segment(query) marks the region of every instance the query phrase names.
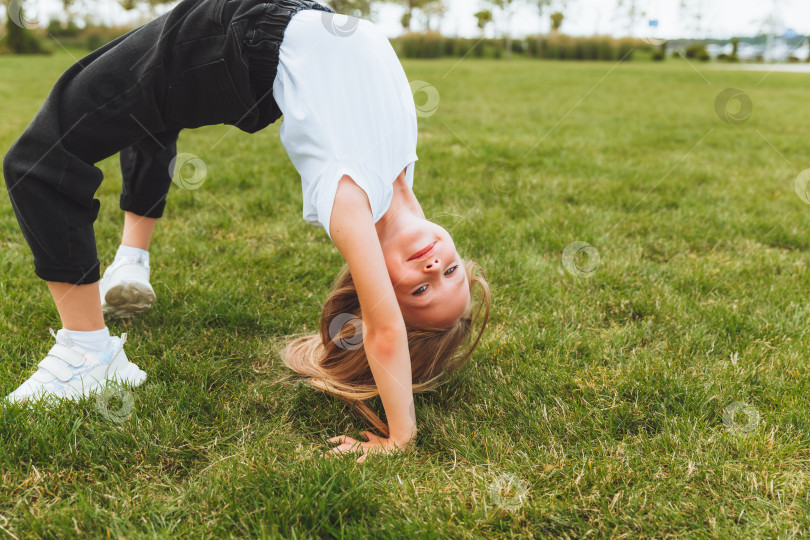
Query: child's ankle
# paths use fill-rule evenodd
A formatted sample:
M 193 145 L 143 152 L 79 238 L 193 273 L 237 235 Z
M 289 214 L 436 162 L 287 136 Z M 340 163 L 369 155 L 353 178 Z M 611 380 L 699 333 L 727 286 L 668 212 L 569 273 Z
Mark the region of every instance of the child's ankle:
M 102 351 L 106 349 L 109 344 L 110 338 L 110 334 L 106 325 L 103 329 L 95 331 L 75 331 L 62 329 L 73 344 L 85 349 L 93 351 Z
M 122 257 L 131 256 L 139 256 L 144 258 L 147 263 L 149 256 L 149 251 L 129 246 L 120 245 L 116 254 L 115 258 L 117 259 Z

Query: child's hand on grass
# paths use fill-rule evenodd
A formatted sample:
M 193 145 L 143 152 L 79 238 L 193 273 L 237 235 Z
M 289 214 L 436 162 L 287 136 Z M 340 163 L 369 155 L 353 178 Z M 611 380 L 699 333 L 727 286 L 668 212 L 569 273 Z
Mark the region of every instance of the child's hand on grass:
M 400 442 L 398 443 L 390 438 L 383 438 L 369 431 L 362 431 L 361 433 L 368 441 L 358 441 L 348 436 L 343 435 L 330 438 L 327 442 L 338 442 L 340 444 L 323 454 L 324 457 L 329 457 L 340 454 L 356 452 L 362 453 L 355 462 L 363 463 L 368 455 L 374 453 L 388 454 L 403 451 L 409 451 L 413 450 L 413 440 L 404 443 Z

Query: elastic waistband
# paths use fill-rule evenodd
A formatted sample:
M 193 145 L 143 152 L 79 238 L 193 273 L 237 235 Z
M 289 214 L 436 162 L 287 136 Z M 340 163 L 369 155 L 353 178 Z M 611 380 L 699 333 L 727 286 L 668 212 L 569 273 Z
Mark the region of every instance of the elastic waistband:
M 293 16 L 300 11 L 307 9 L 312 9 L 330 13 L 336 13 L 332 9 L 311 0 L 279 0 L 265 3 L 263 11 L 251 21 L 246 33 L 243 45 L 247 54 L 251 88 L 257 101 L 262 102 L 269 98 L 271 110 L 272 122 L 281 116 L 281 112 L 272 96 L 272 88 L 277 72 L 280 46 L 286 29 Z

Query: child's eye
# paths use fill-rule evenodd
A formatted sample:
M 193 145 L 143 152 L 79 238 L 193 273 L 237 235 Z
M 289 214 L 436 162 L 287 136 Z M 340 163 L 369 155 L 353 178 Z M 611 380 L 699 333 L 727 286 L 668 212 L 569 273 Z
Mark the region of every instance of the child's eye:
M 415 297 L 416 296 L 423 294 L 427 288 L 427 285 L 424 285 L 412 293 Z M 446 276 L 451 275 L 456 271 L 459 266 L 460 265 L 455 265 L 449 269 L 443 274 Z

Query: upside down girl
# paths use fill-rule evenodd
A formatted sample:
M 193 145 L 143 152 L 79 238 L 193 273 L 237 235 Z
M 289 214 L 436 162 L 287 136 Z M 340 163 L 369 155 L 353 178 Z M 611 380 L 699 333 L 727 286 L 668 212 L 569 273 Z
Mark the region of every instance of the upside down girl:
M 138 386 L 147 374 L 124 354 L 125 335 L 111 337 L 103 316 L 124 317 L 149 309 L 156 299 L 149 281 L 149 241 L 166 204 L 181 129 L 224 123 L 253 134 L 282 117 L 280 139 L 301 178 L 305 221 L 322 227 L 347 262 L 323 308 L 319 334 L 291 339 L 282 354 L 285 364 L 317 388 L 355 404 L 384 437 L 365 431 L 366 442 L 339 435 L 334 452 L 360 452 L 359 462 L 370 452 L 412 449 L 417 431 L 412 393 L 433 389 L 471 356 L 486 325 L 490 304 L 488 286 L 478 265 L 461 257 L 446 230 L 426 218 L 412 189 L 417 141 L 416 110 L 408 80 L 386 36 L 370 22 L 356 18 L 337 26 L 331 9 L 310 0 L 183 0 L 170 11 L 116 39 L 79 60 L 58 79 L 40 110 L 3 158 L 3 173 L 15 215 L 33 256 L 35 274 L 48 283 L 63 326 L 54 334 L 56 341 L 32 375 L 7 397 L 10 402 L 82 398 L 114 382 Z M 103 178 L 95 164 L 119 151 L 123 181 L 120 207 L 125 213 L 124 236 L 114 261 L 101 277 L 93 227 L 100 205 L 94 196 Z M 363 346 L 345 346 L 356 328 L 334 321 L 346 313 L 361 320 Z M 379 394 L 388 423 L 383 423 L 363 401 Z M 480 303 L 475 307 L 474 284 L 481 286 Z

